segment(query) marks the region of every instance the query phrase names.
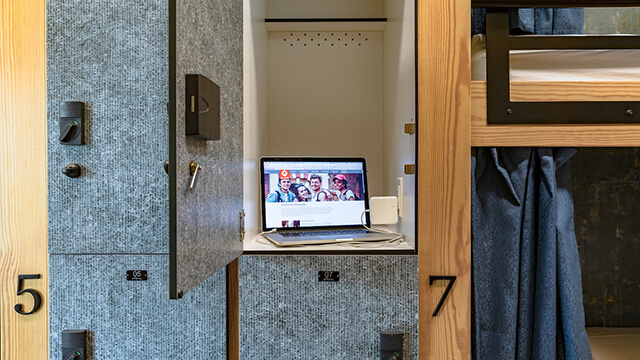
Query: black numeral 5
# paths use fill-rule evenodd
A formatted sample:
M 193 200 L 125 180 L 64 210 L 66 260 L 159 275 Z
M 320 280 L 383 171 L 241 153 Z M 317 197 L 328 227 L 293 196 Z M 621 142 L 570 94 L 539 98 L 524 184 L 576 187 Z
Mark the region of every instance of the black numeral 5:
M 18 296 L 24 293 L 28 293 L 33 296 L 34 304 L 32 310 L 28 312 L 22 312 L 22 304 L 17 304 L 13 307 L 19 314 L 24 315 L 29 315 L 34 313 L 40 309 L 41 303 L 41 296 L 36 290 L 27 288 L 28 289 L 22 289 L 22 280 L 31 279 L 37 279 L 41 278 L 39 274 L 30 274 L 26 275 L 19 275 L 17 285 L 17 294 Z

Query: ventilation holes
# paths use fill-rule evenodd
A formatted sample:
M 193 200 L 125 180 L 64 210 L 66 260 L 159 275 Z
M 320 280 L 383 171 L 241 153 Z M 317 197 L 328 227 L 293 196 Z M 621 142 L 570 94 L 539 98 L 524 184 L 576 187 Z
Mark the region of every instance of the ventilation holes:
M 356 33 L 331 33 L 325 32 L 311 33 L 293 32 L 288 35 L 284 34 L 282 38 L 284 43 L 288 43 L 290 47 L 295 46 L 295 43 L 297 43 L 306 47 L 310 44 L 316 44 L 315 48 L 329 45 L 334 46 L 337 44 L 344 44 L 344 47 L 348 47 L 349 45 L 362 47 L 364 43 L 368 41 L 368 37 L 364 37 L 362 32 Z

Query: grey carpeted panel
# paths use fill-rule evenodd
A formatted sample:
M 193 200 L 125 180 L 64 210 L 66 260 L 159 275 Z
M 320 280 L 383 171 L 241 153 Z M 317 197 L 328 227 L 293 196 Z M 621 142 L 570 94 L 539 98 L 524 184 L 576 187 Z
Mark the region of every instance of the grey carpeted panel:
M 185 293 L 242 253 L 242 244 L 239 238 L 239 213 L 243 206 L 243 136 L 243 112 L 242 108 L 243 94 L 242 77 L 243 51 L 243 5 L 241 0 L 185 0 L 176 2 L 176 74 L 177 78 L 176 97 L 177 114 L 176 118 L 177 176 L 177 289 Z M 202 74 L 220 86 L 220 103 L 221 131 L 220 140 L 207 141 L 185 137 L 185 74 Z M 190 181 L 189 164 L 192 160 L 203 165 L 194 193 L 188 191 Z
M 168 285 L 168 255 L 154 255 L 118 256 L 114 255 L 51 255 L 50 260 L 50 359 L 60 359 L 61 332 L 65 329 L 88 329 L 93 337 L 93 359 L 226 359 L 226 304 L 225 271 L 220 271 L 179 300 L 169 300 Z M 126 270 L 148 270 L 148 281 L 126 281 Z
M 637 262 L 640 257 L 640 206 L 640 148 L 581 148 L 572 160 L 574 208 L 574 217 L 577 242 L 580 255 L 585 321 L 587 326 L 624 327 L 640 327 L 640 267 Z
M 168 178 L 163 169 L 163 162 L 168 159 L 168 2 L 159 0 L 98 0 L 78 1 L 48 0 L 47 6 L 48 173 L 49 253 L 168 253 Z M 87 145 L 67 146 L 59 144 L 59 105 L 61 101 L 81 101 L 86 103 Z M 83 175 L 75 180 L 64 176 L 60 170 L 71 162 L 83 167 Z
M 640 7 L 633 7 L 631 8 L 589 8 L 585 9 L 585 33 L 590 34 L 640 34 Z
M 418 256 L 242 256 L 240 260 L 240 359 L 379 359 L 379 332 L 384 331 L 403 331 L 405 335 L 405 359 L 418 359 Z M 318 271 L 340 271 L 340 282 L 318 282 Z

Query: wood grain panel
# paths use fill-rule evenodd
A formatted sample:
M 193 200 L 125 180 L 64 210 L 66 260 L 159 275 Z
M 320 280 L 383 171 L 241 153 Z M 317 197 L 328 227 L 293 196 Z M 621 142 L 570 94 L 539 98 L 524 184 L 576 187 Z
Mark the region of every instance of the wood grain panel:
M 471 87 L 472 98 L 471 103 L 471 146 L 485 147 L 502 146 L 565 146 L 588 147 L 610 146 L 614 147 L 629 146 L 640 146 L 640 125 L 624 125 L 620 124 L 600 125 L 488 125 L 486 113 L 486 83 L 473 81 Z M 516 82 L 511 85 L 511 97 L 512 101 L 630 101 L 640 101 L 640 82 L 542 82 L 522 83 Z
M 0 356 L 3 360 L 16 359 L 48 359 L 48 288 L 46 162 L 46 107 L 45 0 L 2 0 L 0 11 L 0 205 L 0 275 L 1 281 L 0 314 Z M 43 302 L 39 311 L 32 315 L 18 315 L 14 309 L 14 304 L 21 303 L 28 312 L 32 307 L 33 301 L 30 295 L 16 297 L 17 274 L 41 274 L 41 279 L 24 281 L 24 287 L 33 288 L 41 294 Z
M 470 206 L 470 0 L 420 0 L 418 4 L 418 140 L 418 224 L 420 291 L 419 353 L 421 359 L 470 359 L 471 314 L 470 291 L 471 275 Z M 457 279 L 437 318 L 430 316 L 444 291 L 445 283 L 440 281 L 429 287 L 429 275 L 456 275 Z
M 640 101 L 640 82 L 604 82 L 600 81 L 588 82 L 514 82 L 511 86 L 511 101 L 547 101 L 551 102 L 570 101 Z M 481 97 L 486 98 L 486 82 L 473 81 L 472 84 L 472 98 Z

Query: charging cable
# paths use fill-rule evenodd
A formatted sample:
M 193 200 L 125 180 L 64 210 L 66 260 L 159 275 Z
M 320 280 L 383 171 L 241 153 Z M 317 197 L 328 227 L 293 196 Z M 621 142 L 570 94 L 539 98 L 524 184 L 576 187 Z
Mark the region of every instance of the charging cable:
M 264 236 L 266 234 L 276 233 L 277 229 L 272 229 L 272 230 L 264 232 L 259 233 L 255 240 L 257 242 L 260 244 L 265 245 L 269 245 L 274 246 L 275 244 L 267 240 Z
M 396 245 L 402 242 L 403 236 L 402 234 L 394 232 L 387 230 L 371 228 L 365 224 L 364 215 L 371 212 L 371 209 L 367 209 L 362 212 L 361 217 L 361 223 L 364 228 L 372 232 L 393 235 L 391 239 L 386 240 L 374 241 L 352 241 L 346 242 L 339 244 L 342 246 L 347 246 L 363 248 L 373 248 L 385 246 L 390 245 Z

